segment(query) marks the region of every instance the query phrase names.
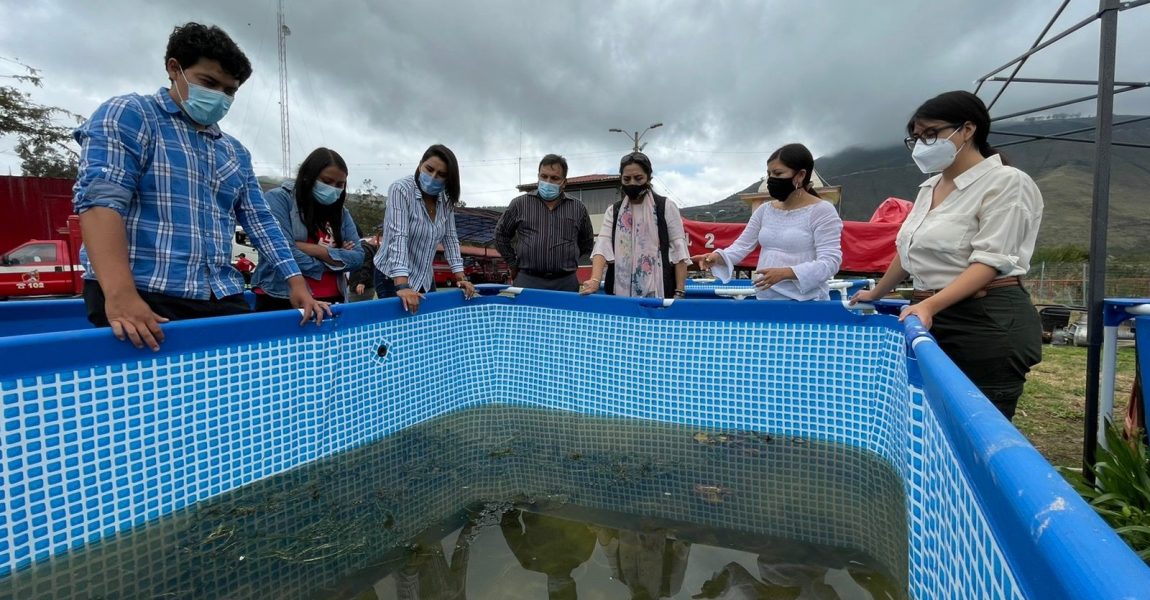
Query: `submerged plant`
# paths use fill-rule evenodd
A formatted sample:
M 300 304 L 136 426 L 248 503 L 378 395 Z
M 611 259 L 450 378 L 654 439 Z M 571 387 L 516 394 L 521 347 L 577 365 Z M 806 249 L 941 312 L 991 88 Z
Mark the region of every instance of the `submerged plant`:
M 1108 448 L 1098 448 L 1098 460 L 1091 470 L 1096 484 L 1091 486 L 1080 471 L 1061 470 L 1100 516 L 1130 545 L 1142 560 L 1150 564 L 1150 452 L 1141 433 L 1130 440 L 1125 439 L 1113 424 L 1108 423 L 1105 434 Z

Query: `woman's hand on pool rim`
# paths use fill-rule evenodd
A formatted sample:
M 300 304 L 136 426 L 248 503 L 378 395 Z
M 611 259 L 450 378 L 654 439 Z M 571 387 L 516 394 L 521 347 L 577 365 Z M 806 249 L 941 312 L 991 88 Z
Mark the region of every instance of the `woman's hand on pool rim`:
M 411 289 L 398 290 L 397 295 L 401 300 L 405 311 L 415 315 L 418 311 L 421 300 L 424 298 L 424 295 Z
M 926 301 L 920 303 L 906 306 L 902 310 L 899 317 L 900 322 L 905 320 L 909 316 L 914 315 L 919 319 L 925 329 L 929 330 L 932 325 L 934 315 L 937 311 L 933 310 Z

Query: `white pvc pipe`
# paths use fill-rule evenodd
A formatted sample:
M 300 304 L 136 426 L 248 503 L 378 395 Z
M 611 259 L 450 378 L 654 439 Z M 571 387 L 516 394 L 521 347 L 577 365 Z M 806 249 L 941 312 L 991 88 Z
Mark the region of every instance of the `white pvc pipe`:
M 1130 306 L 1125 308 L 1125 311 L 1129 314 L 1133 315 L 1140 316 L 1150 315 L 1150 304 L 1139 304 L 1141 305 Z
M 1105 326 L 1103 330 L 1098 419 L 1097 428 L 1097 440 L 1102 447 L 1107 448 L 1106 439 L 1106 420 L 1113 421 L 1114 399 L 1116 384 L 1117 341 L 1118 326 Z
M 1100 378 L 1099 407 L 1097 430 L 1097 440 L 1102 447 L 1108 449 L 1105 432 L 1107 419 L 1114 420 L 1114 399 L 1116 388 L 1117 338 L 1118 326 L 1105 326 L 1103 330 L 1103 337 Z M 1138 316 L 1150 315 L 1150 304 L 1141 304 L 1123 308 L 1127 314 Z
M 750 296 L 757 294 L 757 290 L 752 287 L 751 289 L 717 289 L 713 291 L 716 296 L 733 298 L 737 300 L 742 300 Z

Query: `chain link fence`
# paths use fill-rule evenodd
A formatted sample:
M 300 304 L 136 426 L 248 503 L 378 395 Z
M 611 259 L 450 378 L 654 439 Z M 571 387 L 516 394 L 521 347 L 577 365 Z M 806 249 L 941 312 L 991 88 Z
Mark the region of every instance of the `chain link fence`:
M 1084 262 L 1080 263 L 1057 263 L 1044 262 L 1032 265 L 1026 280 L 1026 284 L 1035 304 L 1059 304 L 1076 307 L 1085 306 L 1088 289 L 1088 264 Z M 1107 266 L 1105 293 L 1106 297 L 1130 297 L 1139 298 L 1150 297 L 1150 264 L 1118 264 Z

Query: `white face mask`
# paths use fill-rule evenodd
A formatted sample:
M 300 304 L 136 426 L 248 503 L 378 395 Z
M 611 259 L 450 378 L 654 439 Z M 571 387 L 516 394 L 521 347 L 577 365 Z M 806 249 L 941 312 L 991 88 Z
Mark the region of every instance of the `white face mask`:
M 950 139 L 960 130 L 956 130 L 944 139 L 937 139 L 932 145 L 927 145 L 920 138 L 916 143 L 912 152 L 912 157 L 915 163 L 924 174 L 941 172 L 950 166 L 954 161 L 961 147 L 956 147 Z

